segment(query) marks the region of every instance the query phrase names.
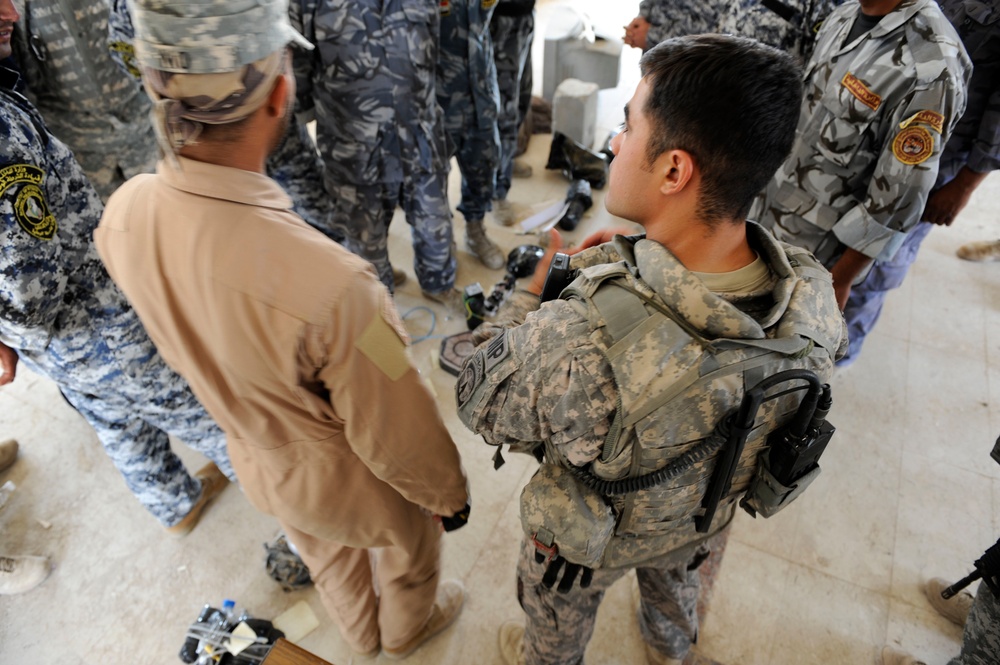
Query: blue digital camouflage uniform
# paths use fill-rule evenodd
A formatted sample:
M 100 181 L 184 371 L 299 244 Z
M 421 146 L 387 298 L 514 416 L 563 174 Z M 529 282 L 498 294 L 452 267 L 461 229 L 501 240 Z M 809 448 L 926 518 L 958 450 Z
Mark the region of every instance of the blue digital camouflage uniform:
M 495 199 L 506 199 L 511 185 L 514 157 L 517 150 L 518 131 L 530 106 L 531 52 L 534 28 L 533 10 L 536 0 L 499 0 L 490 24 L 490 32 L 494 47 L 494 53 L 500 99 L 498 122 L 500 149 L 496 178 Z
M 722 33 L 749 37 L 792 54 L 802 63 L 807 62 L 811 55 L 817 34 L 823 21 L 842 0 L 721 0 L 719 21 L 715 31 Z
M 792 152 L 755 203 L 751 215 L 783 241 L 808 249 L 829 268 L 847 247 L 877 260 L 891 258 L 922 214 L 927 197 L 935 181 L 942 149 L 966 106 L 966 86 L 972 67 L 956 33 L 933 0 L 905 0 L 869 31 L 844 44 L 861 8 L 855 0 L 838 7 L 822 25 L 814 53 L 805 70 L 805 93 Z
M 179 523 L 200 497 L 201 487 L 170 449 L 168 432 L 207 456 L 231 479 L 235 479 L 227 454 L 225 436 L 192 394 L 186 383 L 163 362 L 132 309 L 106 272 L 96 252 L 92 236 L 101 216 L 103 206 L 68 148 L 48 132 L 39 116 L 26 99 L 14 91 L 17 73 L 0 68 L 0 127 L 5 138 L 0 148 L 0 342 L 15 350 L 26 367 L 55 381 L 69 401 L 92 426 L 132 493 L 165 527 Z
M 469 222 L 481 221 L 492 206 L 500 148 L 498 121 L 500 98 L 493 47 L 489 26 L 497 0 L 448 0 L 441 3 L 441 41 L 437 72 L 437 98 L 443 110 L 449 145 L 457 159 L 462 176 L 462 199 L 457 208 Z
M 968 100 L 965 112 L 956 126 L 943 151 L 934 191 L 950 182 L 964 166 L 977 173 L 986 173 L 1000 168 L 1000 11 L 995 0 L 939 0 L 942 9 L 959 34 L 974 66 L 968 89 Z M 890 260 L 876 261 L 870 273 L 863 282 L 853 287 L 844 314 L 849 326 L 850 351 L 838 364 L 844 367 L 857 359 L 867 334 L 873 329 L 879 317 L 888 292 L 900 286 L 917 255 L 920 245 L 933 226 L 929 222 L 921 222 L 908 233 L 900 248 Z
M 71 148 L 78 162 L 103 200 L 134 174 L 153 171 L 158 154 L 154 132 L 148 120 L 150 101 L 136 81 L 122 73 L 109 56 L 107 45 L 109 0 L 33 0 L 29 2 L 18 0 L 16 4 L 23 19 L 17 24 L 11 45 L 29 97 L 44 118 L 50 131 Z
M 716 32 L 719 18 L 723 10 L 724 0 L 641 0 L 638 14 L 651 24 L 647 36 L 646 50 L 667 39 L 687 35 Z
M 448 157 L 444 140 L 442 117 L 435 99 L 434 67 L 437 56 L 438 14 L 435 0 L 292 0 L 290 7 L 291 24 L 318 48 L 312 53 L 296 50 L 293 54 L 300 113 L 316 115 L 318 147 L 326 167 L 325 185 L 333 201 L 335 224 L 343 230 L 345 247 L 374 264 L 382 282 L 392 291 L 393 279 L 387 249 L 388 228 L 398 202 L 412 228 L 416 275 L 424 292 L 439 293 L 453 288 L 456 264 L 452 251 L 451 213 L 447 198 Z
M 323 165 L 305 126 L 293 117 L 283 140 L 267 160 L 266 167 L 269 176 L 280 184 L 293 200 L 294 210 L 309 224 L 337 242 L 343 241 L 343 233 L 332 224 L 332 206 L 323 186 Z M 122 68 L 137 80 L 141 79 L 141 73 L 135 61 L 133 44 L 134 30 L 125 0 L 111 0 L 111 9 L 108 24 L 108 46 L 112 58 Z M 152 126 L 147 117 L 145 123 Z

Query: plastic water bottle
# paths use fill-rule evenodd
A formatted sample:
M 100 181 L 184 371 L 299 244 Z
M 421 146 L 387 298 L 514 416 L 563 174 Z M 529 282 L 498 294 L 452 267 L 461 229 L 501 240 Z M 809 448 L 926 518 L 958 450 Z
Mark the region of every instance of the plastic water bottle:
M 228 599 L 224 599 L 222 606 L 222 612 L 225 622 L 227 631 L 232 629 L 232 628 L 236 622 L 237 615 L 235 607 L 235 601 Z

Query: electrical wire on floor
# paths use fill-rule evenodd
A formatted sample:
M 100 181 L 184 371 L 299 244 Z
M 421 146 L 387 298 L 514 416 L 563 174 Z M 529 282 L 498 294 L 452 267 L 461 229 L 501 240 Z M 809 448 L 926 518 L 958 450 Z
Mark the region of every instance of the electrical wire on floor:
M 435 335 L 434 332 L 436 328 L 436 313 L 430 307 L 422 306 L 414 306 L 401 315 L 402 320 L 405 321 L 414 313 L 418 311 L 423 311 L 429 313 L 431 317 L 431 321 L 429 329 L 426 334 L 418 337 L 414 337 L 411 341 L 412 345 L 431 339 L 443 339 L 447 335 Z

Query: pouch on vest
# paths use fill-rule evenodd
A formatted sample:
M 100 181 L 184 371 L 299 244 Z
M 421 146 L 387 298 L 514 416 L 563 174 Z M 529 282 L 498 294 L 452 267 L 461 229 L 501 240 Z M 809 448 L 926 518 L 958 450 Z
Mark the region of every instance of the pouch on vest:
M 615 519 L 611 507 L 602 496 L 576 480 L 567 469 L 550 464 L 543 464 L 523 489 L 520 498 L 520 511 L 522 527 L 527 538 L 535 543 L 537 549 L 550 553 L 550 557 L 559 554 L 569 561 L 587 567 L 597 567 L 614 531 Z
M 765 518 L 771 517 L 797 498 L 820 473 L 820 467 L 816 466 L 809 472 L 799 478 L 790 486 L 786 486 L 774 477 L 769 468 L 768 455 L 763 454 L 758 457 L 757 468 L 752 482 L 740 504 L 750 515 L 755 517 L 759 515 Z

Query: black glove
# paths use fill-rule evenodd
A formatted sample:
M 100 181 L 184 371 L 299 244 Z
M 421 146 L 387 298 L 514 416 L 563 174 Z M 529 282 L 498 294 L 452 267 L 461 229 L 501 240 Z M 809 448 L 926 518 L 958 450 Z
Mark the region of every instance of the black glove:
M 559 554 L 550 559 L 542 580 L 542 585 L 551 590 L 554 586 L 561 570 L 564 571 L 560 582 L 556 590 L 561 593 L 566 593 L 571 589 L 576 578 L 580 575 L 580 588 L 585 589 L 590 586 L 593 574 L 593 569 L 578 564 L 570 563 Z M 536 562 L 545 563 L 547 559 L 544 553 L 536 551 L 535 556 Z
M 441 522 L 445 531 L 448 532 L 456 530 L 468 523 L 471 507 L 468 502 L 465 507 L 450 517 L 445 516 L 441 516 Z

